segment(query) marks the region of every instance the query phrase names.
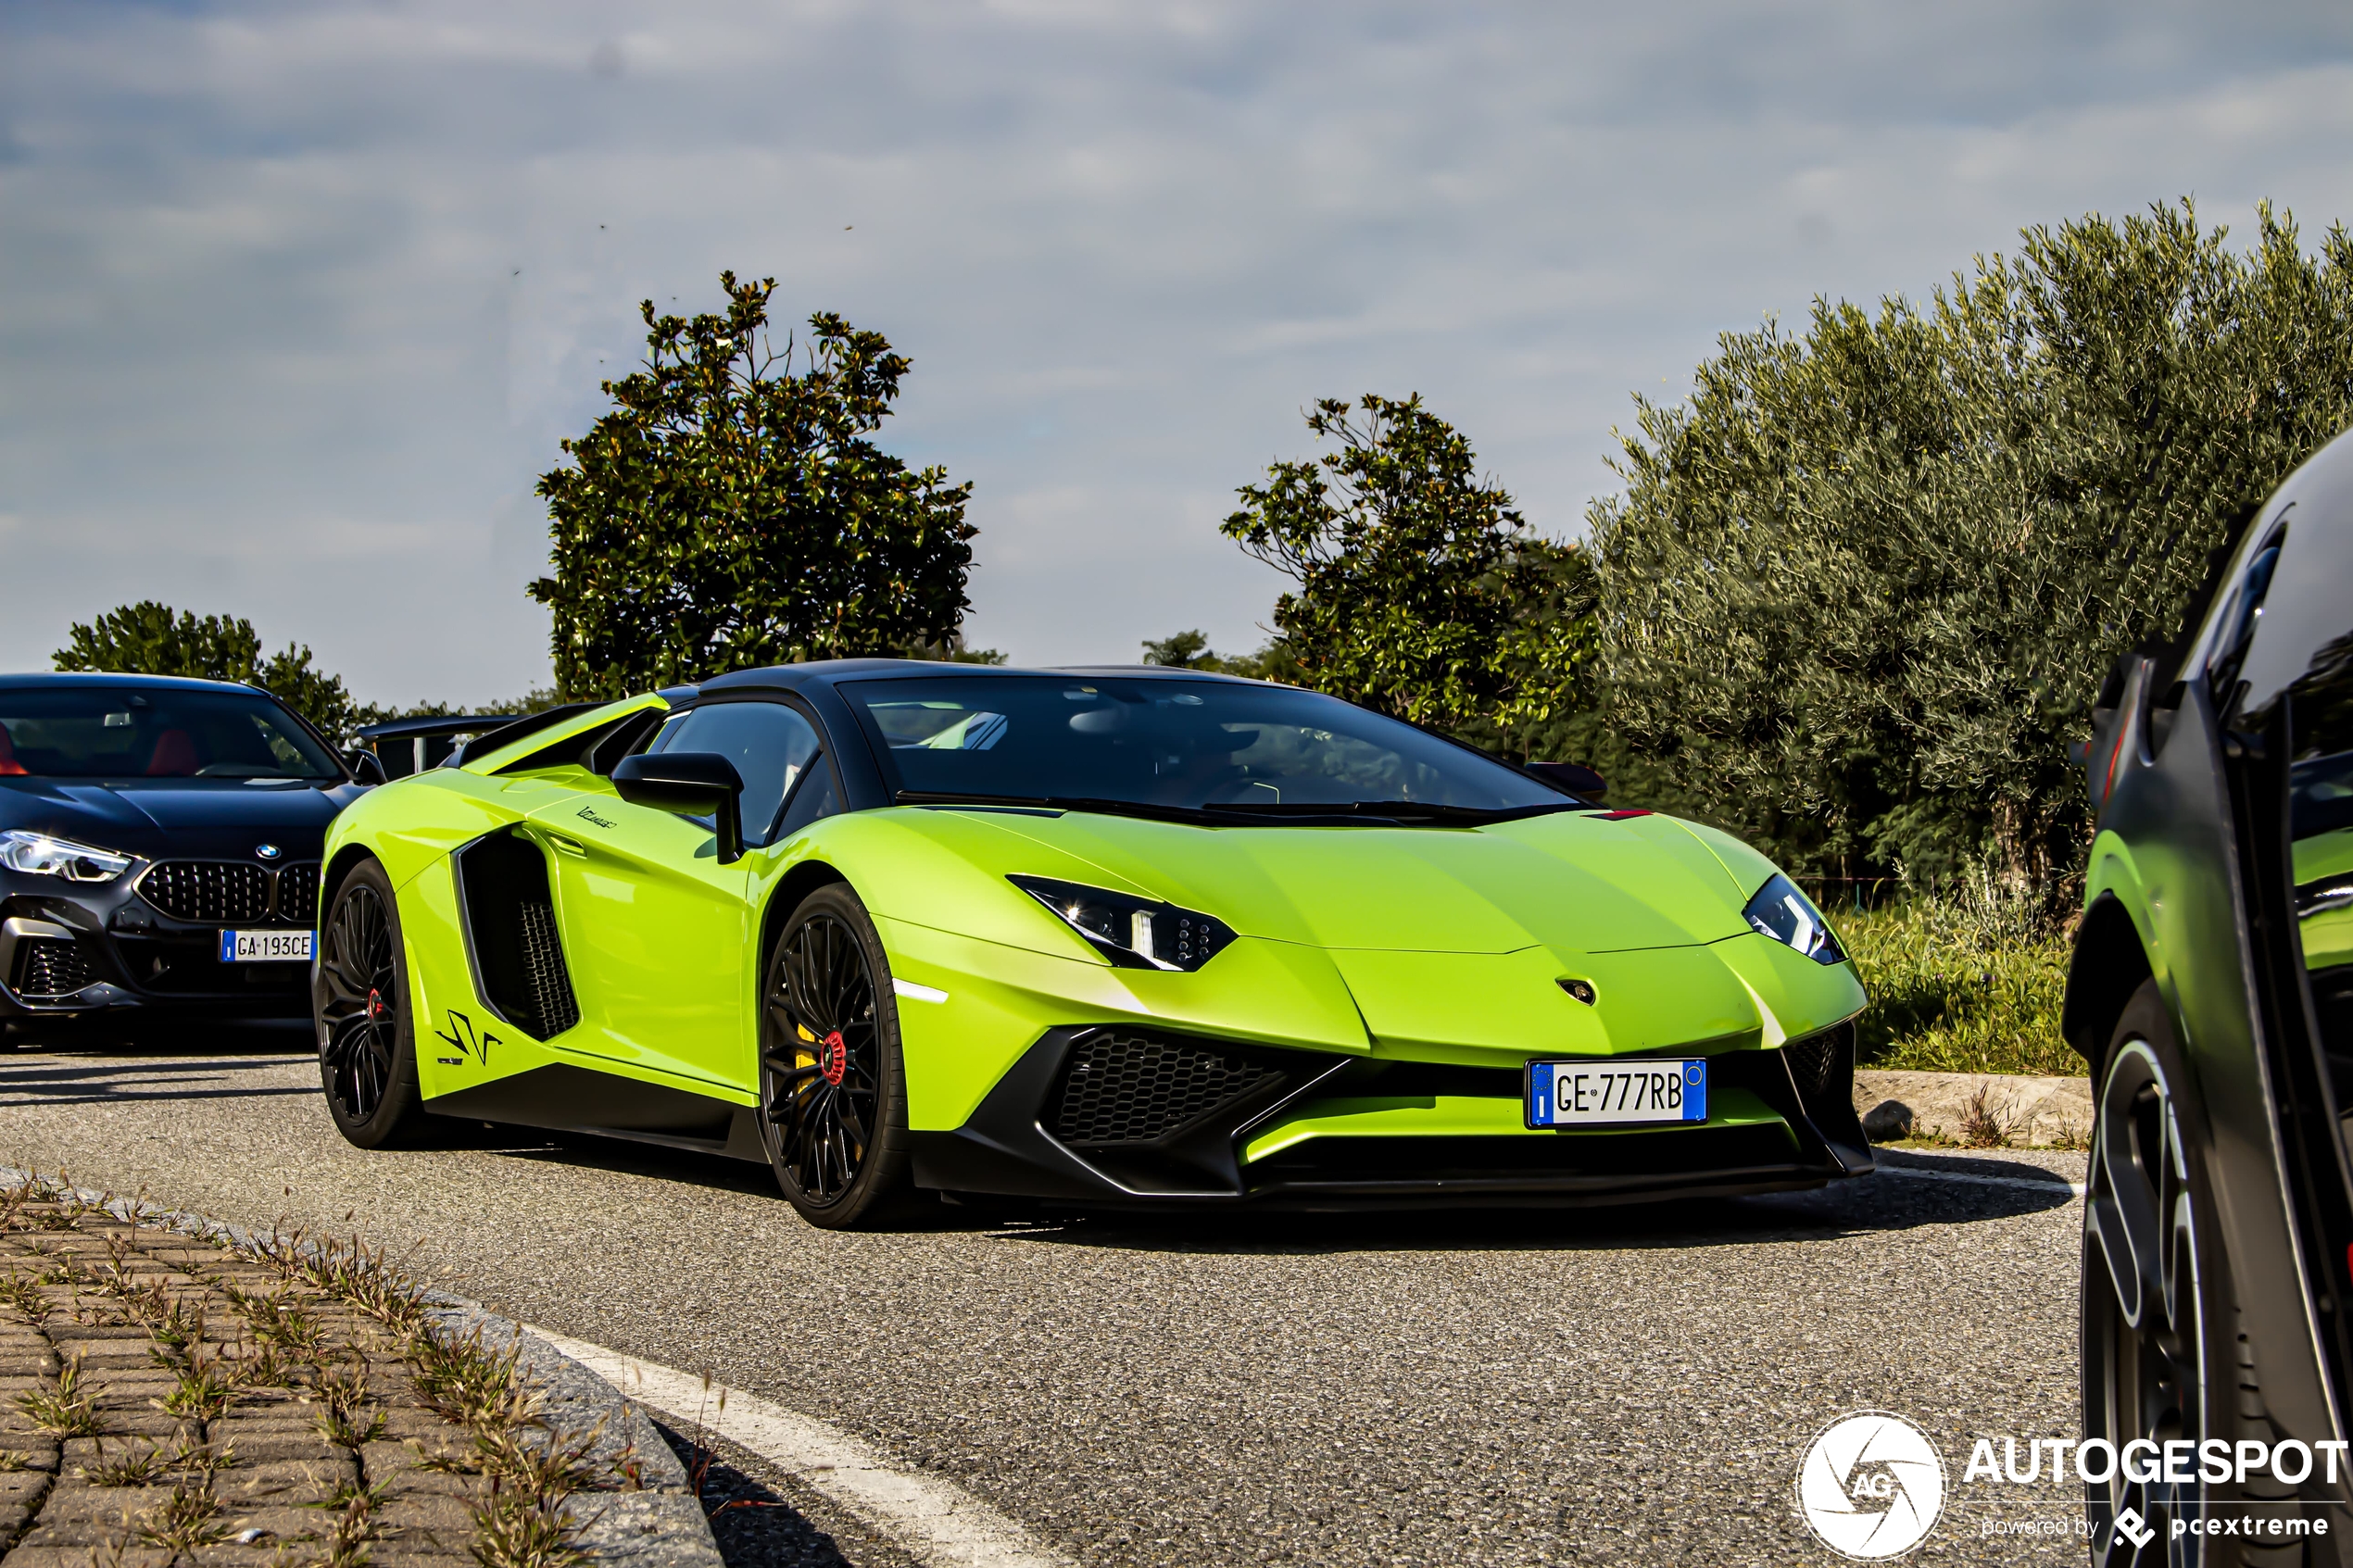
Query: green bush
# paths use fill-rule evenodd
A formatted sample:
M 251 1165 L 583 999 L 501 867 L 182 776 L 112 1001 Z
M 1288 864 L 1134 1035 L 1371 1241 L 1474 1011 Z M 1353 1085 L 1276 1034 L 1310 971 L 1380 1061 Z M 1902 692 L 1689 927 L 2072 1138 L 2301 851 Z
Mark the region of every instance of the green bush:
M 1872 999 L 1858 1022 L 1857 1060 L 1866 1067 L 1937 1071 L 2077 1075 L 2085 1066 L 2059 1033 L 2070 945 L 2063 935 L 2036 915 L 2030 901 L 1985 883 L 1941 897 L 1916 896 L 1874 909 L 1832 916 Z

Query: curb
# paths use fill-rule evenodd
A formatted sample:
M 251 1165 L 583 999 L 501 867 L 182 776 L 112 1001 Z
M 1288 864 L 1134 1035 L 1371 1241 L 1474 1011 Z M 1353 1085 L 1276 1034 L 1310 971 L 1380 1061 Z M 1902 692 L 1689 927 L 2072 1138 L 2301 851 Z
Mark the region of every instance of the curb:
M 593 1452 L 611 1464 L 635 1463 L 643 1490 L 574 1495 L 561 1505 L 565 1516 L 579 1527 L 578 1542 L 596 1562 L 617 1568 L 724 1568 L 724 1560 L 686 1469 L 645 1411 L 596 1372 L 516 1323 L 461 1298 L 429 1291 L 436 1323 L 463 1337 L 479 1332 L 485 1348 L 516 1349 L 519 1369 L 546 1393 L 545 1411 L 551 1431 L 601 1429 Z
M 2095 1110 L 2087 1078 L 2019 1074 L 1946 1073 L 1865 1068 L 1856 1071 L 1853 1101 L 1874 1142 L 1920 1134 L 1956 1135 L 1970 1120 L 1973 1101 L 1982 1094 L 1982 1110 L 2006 1130 L 2007 1147 L 2087 1147 Z
M 709 1522 L 685 1467 L 649 1417 L 597 1372 L 508 1319 L 461 1297 L 428 1288 L 423 1294 L 436 1325 L 463 1337 L 480 1332 L 484 1348 L 516 1350 L 518 1369 L 543 1392 L 549 1431 L 600 1429 L 593 1452 L 617 1468 L 635 1468 L 642 1490 L 577 1494 L 560 1505 L 566 1517 L 578 1526 L 577 1543 L 593 1562 L 611 1568 L 725 1568 Z M 177 1210 L 145 1208 L 134 1199 L 60 1183 L 62 1189 L 126 1221 L 152 1223 L 249 1248 L 258 1234 L 248 1228 Z M 0 1165 L 0 1188 L 24 1185 L 38 1173 Z

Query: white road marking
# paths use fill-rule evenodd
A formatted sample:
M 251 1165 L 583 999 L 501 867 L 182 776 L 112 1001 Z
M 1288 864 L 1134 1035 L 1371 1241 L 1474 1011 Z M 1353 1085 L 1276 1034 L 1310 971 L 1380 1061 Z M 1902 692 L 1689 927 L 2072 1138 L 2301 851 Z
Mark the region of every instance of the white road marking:
M 629 1398 L 667 1415 L 691 1437 L 696 1427 L 738 1444 L 799 1477 L 925 1563 L 946 1568 L 1074 1568 L 1070 1559 L 1033 1539 L 1023 1527 L 952 1483 L 894 1467 L 854 1436 L 742 1390 L 527 1324 L 525 1330 L 594 1371 Z
M 943 990 L 912 982 L 902 978 L 893 977 L 894 993 L 900 997 L 932 1003 L 943 1003 L 949 999 L 949 993 Z
M 1941 1181 L 2046 1191 L 2064 1185 L 2072 1197 L 2085 1197 L 2086 1188 L 2083 1183 L 2065 1182 L 2057 1177 L 2045 1181 L 2024 1178 L 1931 1171 L 1916 1167 L 1881 1164 L 1876 1168 L 1879 1173 Z

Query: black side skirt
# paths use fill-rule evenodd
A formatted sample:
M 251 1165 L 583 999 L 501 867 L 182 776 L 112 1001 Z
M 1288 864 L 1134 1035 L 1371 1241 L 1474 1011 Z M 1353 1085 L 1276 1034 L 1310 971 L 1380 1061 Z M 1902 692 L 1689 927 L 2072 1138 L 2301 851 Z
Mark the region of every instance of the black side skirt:
M 585 1133 L 762 1163 L 767 1161 L 752 1109 L 687 1091 L 556 1062 L 423 1101 L 423 1110 L 437 1115 L 546 1129 Z

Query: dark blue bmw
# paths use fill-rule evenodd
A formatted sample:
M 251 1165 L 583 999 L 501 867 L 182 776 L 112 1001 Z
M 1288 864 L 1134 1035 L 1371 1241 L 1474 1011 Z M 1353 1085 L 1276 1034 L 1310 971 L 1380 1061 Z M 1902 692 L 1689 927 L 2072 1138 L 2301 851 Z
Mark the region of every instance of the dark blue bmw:
M 0 1020 L 24 1021 L 129 1009 L 257 1016 L 306 1014 L 320 862 L 325 827 L 364 787 L 319 732 L 263 690 L 227 683 L 127 674 L 0 674 Z

